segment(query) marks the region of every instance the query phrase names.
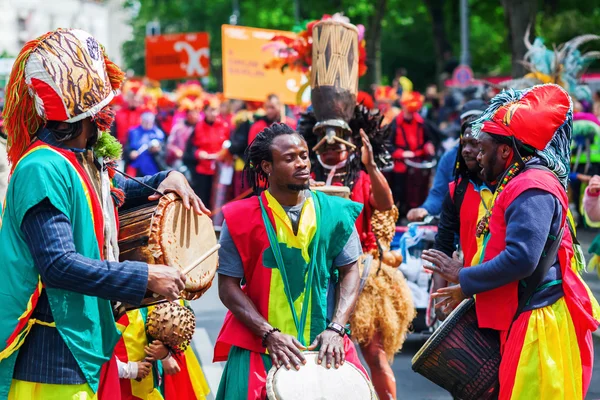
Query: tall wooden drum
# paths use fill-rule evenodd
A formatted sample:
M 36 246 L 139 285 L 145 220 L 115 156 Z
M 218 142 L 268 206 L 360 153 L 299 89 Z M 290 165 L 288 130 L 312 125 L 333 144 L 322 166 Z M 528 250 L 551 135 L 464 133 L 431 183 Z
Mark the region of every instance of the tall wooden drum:
M 359 52 L 358 47 L 358 30 L 354 25 L 332 20 L 317 22 L 313 29 L 312 68 L 311 66 L 311 99 L 317 121 L 316 130 L 323 126 L 335 126 L 350 132 L 348 123 L 353 117 L 358 91 Z

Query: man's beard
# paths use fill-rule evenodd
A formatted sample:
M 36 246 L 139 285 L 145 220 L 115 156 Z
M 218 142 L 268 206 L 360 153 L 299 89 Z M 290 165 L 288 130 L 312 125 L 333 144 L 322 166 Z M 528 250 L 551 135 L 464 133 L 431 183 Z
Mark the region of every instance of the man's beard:
M 499 176 L 495 176 L 493 169 L 493 166 L 495 166 L 497 162 L 497 154 L 498 153 L 494 152 L 491 159 L 489 163 L 489 168 L 484 168 L 485 174 L 484 178 L 486 181 L 491 183 L 496 181 L 497 180 Z
M 298 192 L 309 189 L 309 183 L 304 183 L 306 184 L 288 184 L 287 187 L 288 189 L 293 191 Z

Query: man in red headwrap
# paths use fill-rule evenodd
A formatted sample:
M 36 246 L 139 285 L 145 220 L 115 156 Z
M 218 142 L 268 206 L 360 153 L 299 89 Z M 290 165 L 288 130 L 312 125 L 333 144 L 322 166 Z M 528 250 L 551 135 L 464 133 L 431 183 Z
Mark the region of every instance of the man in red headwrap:
M 405 160 L 420 162 L 429 157 L 434 155 L 435 149 L 432 143 L 432 135 L 430 130 L 419 113 L 423 103 L 423 96 L 417 92 L 404 93 L 401 101 L 402 111 L 390 124 L 391 134 L 391 141 L 394 151 L 392 155 L 394 162 L 392 189 L 395 202 L 398 206 L 401 217 L 406 215 L 407 211 L 422 204 L 427 196 L 429 186 L 430 170 L 411 168 L 406 165 Z
M 458 285 L 438 291 L 449 302 L 458 302 L 468 296 L 476 296 L 475 303 L 479 328 L 498 330 L 500 339 L 499 399 L 584 399 L 591 380 L 593 360 L 592 332 L 599 326 L 600 308 L 578 273 L 583 267 L 581 250 L 576 246 L 566 191 L 570 166 L 570 144 L 572 125 L 572 106 L 570 96 L 558 85 L 547 84 L 520 91 L 508 90 L 496 96 L 487 110 L 473 125 L 473 135 L 481 142 L 478 158 L 485 181 L 498 184 L 489 211 L 479 222 L 476 235 L 484 240 L 480 259 L 468 267 L 436 250 L 425 251 L 422 258 L 434 265 L 425 268 Z

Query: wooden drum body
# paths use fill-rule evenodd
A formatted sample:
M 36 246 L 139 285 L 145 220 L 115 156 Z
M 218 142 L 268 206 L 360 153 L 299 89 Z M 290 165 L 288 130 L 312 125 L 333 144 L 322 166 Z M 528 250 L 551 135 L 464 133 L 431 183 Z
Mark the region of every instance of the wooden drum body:
M 330 129 L 339 133 L 351 131 L 348 125 L 354 114 L 358 90 L 359 53 L 358 42 L 358 29 L 353 25 L 331 20 L 317 22 L 313 29 L 312 65 L 311 70 L 311 99 L 317 121 L 315 131 Z
M 322 365 L 317 364 L 318 352 L 302 352 L 307 361 L 306 365 L 301 366 L 299 370 L 272 367 L 267 378 L 267 396 L 269 400 L 315 400 L 332 399 L 355 400 L 375 400 L 377 397 L 370 382 L 359 369 L 347 361 L 337 369 L 332 368 L 327 369 Z
M 164 196 L 157 202 L 129 210 L 119 214 L 120 229 L 119 236 L 120 260 L 140 261 L 152 264 L 162 264 L 178 268 L 183 270 L 216 245 L 217 240 L 211 219 L 205 215 L 200 216 L 185 208 L 180 198 L 171 193 Z M 188 298 L 197 298 L 210 288 L 218 265 L 218 254 L 214 253 L 188 274 L 184 296 Z
M 414 357 L 412 361 L 412 369 L 448 391 L 456 398 L 463 400 L 476 400 L 497 399 L 499 390 L 500 343 L 498 331 L 488 329 L 480 329 L 477 322 L 474 299 L 470 299 L 462 302 L 450 315 L 434 333 Z

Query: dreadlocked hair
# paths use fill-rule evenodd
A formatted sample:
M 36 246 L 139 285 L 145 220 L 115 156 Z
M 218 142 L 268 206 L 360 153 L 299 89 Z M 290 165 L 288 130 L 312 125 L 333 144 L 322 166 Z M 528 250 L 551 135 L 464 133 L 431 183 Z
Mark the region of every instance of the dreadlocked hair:
M 455 163 L 455 167 L 453 172 L 454 176 L 454 180 L 457 185 L 460 178 L 465 178 L 469 179 L 472 178 L 470 172 L 462 155 L 463 145 L 461 140 L 463 136 L 465 131 L 470 127 L 472 127 L 472 120 L 466 122 L 461 125 L 461 130 Z
M 268 175 L 262 168 L 262 161 L 273 162 L 271 147 L 274 139 L 278 136 L 296 134 L 294 130 L 284 123 L 275 123 L 260 132 L 247 148 L 244 154 L 245 164 L 243 172 L 243 180 L 246 180 L 256 195 L 268 187 Z
M 357 147 L 356 155 L 348 160 L 346 167 L 347 174 L 344 184 L 352 189 L 357 180 L 359 173 L 363 167 L 361 162 L 360 151 L 362 144 L 362 139 L 359 131 L 363 129 L 369 138 L 377 165 L 381 170 L 392 166 L 392 158 L 386 146 L 390 133 L 389 126 L 380 127 L 383 117 L 379 112 L 373 113 L 361 104 L 357 104 L 355 108 L 353 117 L 349 123 L 351 130 L 351 140 Z M 310 158 L 317 180 L 324 180 L 327 173 L 318 161 L 316 152 L 311 151 L 321 138 L 312 131 L 317 122 L 314 112 L 309 111 L 302 114 L 298 126 L 298 132 L 303 136 L 307 143 L 310 153 Z

